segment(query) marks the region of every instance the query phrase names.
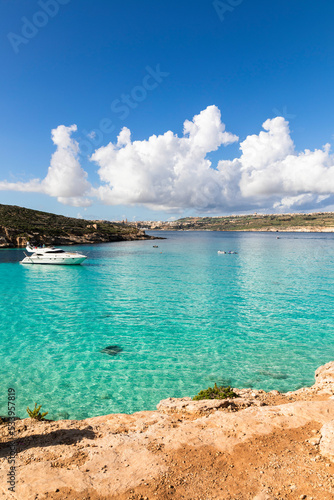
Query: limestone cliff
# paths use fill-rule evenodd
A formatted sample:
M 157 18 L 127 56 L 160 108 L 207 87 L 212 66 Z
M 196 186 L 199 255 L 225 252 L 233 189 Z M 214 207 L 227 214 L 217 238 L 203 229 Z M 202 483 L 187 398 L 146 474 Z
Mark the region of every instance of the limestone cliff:
M 0 452 L 0 498 L 8 500 L 127 500 L 170 499 L 179 500 L 222 499 L 263 500 L 306 499 L 328 500 L 334 497 L 334 361 L 317 369 L 315 386 L 283 394 L 276 391 L 267 393 L 250 389 L 236 389 L 240 397 L 225 404 L 218 400 L 204 401 L 192 401 L 188 398 L 165 400 L 158 405 L 158 411 L 139 412 L 132 415 L 116 414 L 76 421 L 50 421 L 40 422 L 27 419 L 16 421 L 15 438 L 12 438 L 5 421 L 0 426 L 1 447 Z M 8 459 L 14 440 L 16 452 L 16 485 L 14 494 L 8 491 L 7 477 L 9 468 Z

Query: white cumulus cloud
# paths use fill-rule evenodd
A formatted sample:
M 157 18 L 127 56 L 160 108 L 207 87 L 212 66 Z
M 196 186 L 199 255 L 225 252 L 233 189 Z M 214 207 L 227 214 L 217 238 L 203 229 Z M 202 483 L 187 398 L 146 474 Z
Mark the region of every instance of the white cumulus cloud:
M 46 177 L 42 180 L 38 179 L 34 179 L 28 182 L 16 182 L 16 183 L 4 181 L 0 182 L 0 190 L 7 190 L 42 193 L 55 197 L 62 203 L 75 206 L 87 206 L 91 205 L 91 200 L 85 196 L 90 192 L 91 187 L 87 179 L 87 173 L 81 168 L 78 156 L 79 147 L 77 142 L 70 135 L 77 130 L 76 124 L 69 127 L 61 125 L 52 130 L 52 138 L 53 142 L 57 148 L 55 152 L 52 156 Z
M 179 213 L 186 209 L 192 209 L 201 212 L 234 212 L 258 209 L 281 211 L 307 210 L 329 206 L 334 203 L 334 158 L 328 143 L 320 149 L 297 152 L 291 136 L 288 123 L 282 116 L 266 120 L 258 134 L 248 135 L 240 144 L 240 155 L 232 160 L 220 160 L 215 166 L 208 158 L 208 153 L 238 141 L 238 137 L 227 131 L 218 108 L 212 104 L 190 120 L 186 120 L 181 138 L 171 131 L 139 141 L 132 140 L 130 131 L 126 126 L 121 130 L 116 142 L 97 149 L 90 159 L 97 165 L 97 173 L 101 182 L 93 189 L 79 161 L 79 146 L 72 136 L 77 128 L 75 124 L 69 127 L 61 125 L 52 131 L 52 139 L 56 147 L 45 179 L 32 179 L 28 183 L 0 181 L 0 190 L 13 190 L 45 193 L 57 198 L 59 202 L 76 206 L 89 206 L 96 198 L 107 205 L 140 205 L 156 210 Z
M 219 172 L 211 167 L 211 163 L 206 157 L 209 152 L 217 150 L 222 144 L 227 145 L 238 140 L 237 136 L 225 131 L 225 126 L 221 121 L 220 110 L 215 106 L 209 106 L 190 121 L 185 120 L 183 137 L 178 137 L 171 130 L 160 136 L 153 135 L 147 140 L 131 142 L 130 130 L 124 127 L 119 135 L 116 145 L 111 143 L 95 151 L 91 158 L 99 167 L 98 173 L 103 184 L 95 190 L 95 194 L 105 203 L 113 205 L 122 204 L 141 204 L 153 209 L 172 210 L 179 210 L 186 208 L 211 209 L 222 197 L 222 192 L 224 188 Z
M 306 150 L 297 154 L 290 134 L 288 122 L 280 117 L 267 121 L 262 125 L 265 130 L 258 135 L 248 136 L 240 145 L 242 154 L 237 163 L 241 173 L 241 177 L 239 185 L 241 196 L 246 200 L 262 203 L 274 208 L 295 208 L 311 204 L 322 204 L 334 191 L 334 157 L 330 153 L 330 145 L 326 144 L 323 148 L 314 151 Z M 220 162 L 222 169 L 225 162 Z
M 241 156 L 232 160 L 221 160 L 215 168 L 207 158 L 208 153 L 238 140 L 237 136 L 225 131 L 225 126 L 221 121 L 220 110 L 215 106 L 210 106 L 192 119 L 184 121 L 184 134 L 181 138 L 169 131 L 159 136 L 152 135 L 148 140 L 132 142 L 129 129 L 123 128 L 116 143 L 99 148 L 90 158 L 100 166 L 98 171 L 102 184 L 94 193 L 105 203 L 110 205 L 125 204 L 141 204 L 153 209 L 173 211 L 191 208 L 201 211 L 223 211 L 259 208 L 278 210 L 308 209 L 329 204 L 334 193 L 334 158 L 327 143 L 321 150 L 296 152 L 287 121 L 281 117 L 266 120 L 259 134 L 249 135 L 240 144 Z

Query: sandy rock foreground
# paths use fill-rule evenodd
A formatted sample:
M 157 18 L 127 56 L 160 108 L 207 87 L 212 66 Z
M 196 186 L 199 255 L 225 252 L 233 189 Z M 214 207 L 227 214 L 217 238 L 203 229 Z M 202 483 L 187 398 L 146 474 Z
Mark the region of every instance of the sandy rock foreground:
M 163 400 L 158 406 L 158 411 L 140 412 L 132 415 L 116 414 L 79 421 L 37 422 L 27 419 L 16 422 L 17 437 L 16 480 L 15 493 L 8 490 L 7 476 L 9 469 L 8 458 L 13 440 L 9 435 L 7 422 L 0 425 L 1 445 L 0 498 L 8 500 L 59 500 L 68 499 L 93 500 L 210 499 L 253 499 L 260 500 L 283 499 L 334 499 L 334 361 L 317 369 L 315 386 L 284 394 L 249 390 L 238 390 L 240 398 L 234 400 L 194 402 L 188 398 Z

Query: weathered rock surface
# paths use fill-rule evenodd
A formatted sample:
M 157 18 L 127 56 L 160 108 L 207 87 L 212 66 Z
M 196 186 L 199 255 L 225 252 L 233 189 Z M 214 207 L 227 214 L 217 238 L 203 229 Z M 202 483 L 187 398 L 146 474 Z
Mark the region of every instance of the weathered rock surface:
M 59 500 L 154 499 L 248 499 L 261 498 L 280 499 L 311 498 L 319 500 L 334 498 L 334 400 L 331 395 L 334 389 L 334 382 L 330 382 L 334 369 L 334 362 L 317 371 L 316 384 L 311 388 L 284 394 L 274 394 L 261 391 L 239 390 L 243 396 L 237 399 L 247 401 L 247 394 L 251 395 L 248 401 L 249 407 L 229 409 L 225 406 L 227 400 L 193 401 L 189 398 L 169 399 L 159 403 L 158 411 L 140 412 L 132 415 L 118 414 L 92 418 L 81 421 L 54 421 L 38 422 L 27 419 L 15 422 L 17 434 L 16 481 L 15 493 L 8 492 L 7 475 L 9 468 L 8 460 L 12 441 L 5 422 L 0 427 L 2 442 L 0 450 L 0 498 L 8 500 Z
M 121 223 L 115 223 L 107 221 L 91 221 L 82 219 L 78 219 L 32 210 L 21 207 L 0 204 L 0 248 L 25 247 L 28 241 L 35 245 L 62 245 L 85 244 L 132 240 L 157 239 L 153 237 L 145 234 L 143 230 Z
M 157 406 L 157 410 L 164 412 L 174 412 L 185 411 L 191 413 L 206 412 L 210 410 L 214 410 L 224 408 L 235 411 L 252 406 L 265 406 L 261 400 L 244 397 L 229 399 L 230 398 L 222 399 L 217 399 L 193 401 L 192 398 L 168 398 L 161 401 Z
M 320 447 L 320 451 L 322 455 L 328 458 L 333 462 L 334 462 L 334 420 L 330 420 L 332 421 L 326 423 L 321 429 L 320 434 L 321 432 Z
M 315 386 L 319 390 L 323 390 L 334 394 L 334 362 L 330 362 L 318 368 L 315 373 Z
M 1 227 L 0 225 L 0 247 L 5 248 L 22 248 L 26 246 L 28 241 L 36 245 L 76 245 L 85 244 L 104 243 L 118 241 L 145 240 L 146 239 L 157 239 L 147 235 L 146 235 L 144 231 L 139 230 L 125 231 L 120 231 L 114 234 L 106 232 L 102 229 L 100 231 L 88 232 L 80 235 L 78 234 L 71 234 L 68 229 L 64 229 L 64 233 L 59 235 L 49 235 L 42 232 L 30 232 L 26 233 L 26 236 L 18 235 L 19 231 L 11 228 Z

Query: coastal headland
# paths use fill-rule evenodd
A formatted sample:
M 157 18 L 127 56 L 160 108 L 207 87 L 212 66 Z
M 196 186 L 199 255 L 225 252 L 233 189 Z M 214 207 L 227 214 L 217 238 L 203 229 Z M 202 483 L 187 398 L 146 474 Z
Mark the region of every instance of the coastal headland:
M 73 218 L 10 205 L 0 205 L 0 248 L 16 248 L 25 247 L 28 241 L 35 245 L 68 245 L 102 243 L 118 241 L 156 239 L 155 237 L 147 235 L 142 229 L 129 226 L 128 224 L 122 223 L 111 222 L 103 220 L 89 220 Z
M 334 212 L 320 212 L 318 213 L 258 214 L 236 215 L 208 217 L 186 217 L 171 221 L 146 221 L 130 222 L 134 227 L 154 230 L 203 231 L 235 231 L 288 232 L 334 232 Z
M 15 438 L 11 437 L 5 421 L 0 424 L 1 443 L 0 498 L 8 500 L 94 500 L 237 499 L 272 500 L 291 499 L 328 500 L 334 498 L 334 361 L 319 368 L 315 374 L 315 385 L 286 393 L 248 389 L 234 389 L 239 397 L 234 399 L 194 401 L 190 398 L 170 399 L 160 401 L 156 411 L 145 411 L 132 414 L 115 414 L 78 421 L 37 421 L 26 419 L 15 421 Z M 15 492 L 8 491 L 7 477 L 9 468 L 8 459 L 14 438 L 16 443 L 16 476 Z

